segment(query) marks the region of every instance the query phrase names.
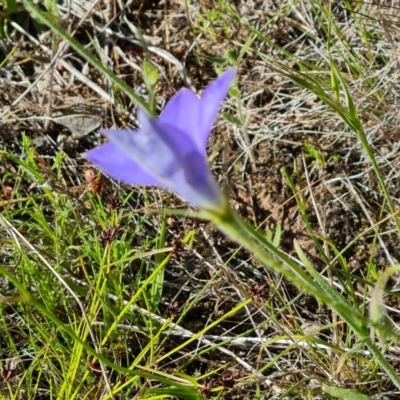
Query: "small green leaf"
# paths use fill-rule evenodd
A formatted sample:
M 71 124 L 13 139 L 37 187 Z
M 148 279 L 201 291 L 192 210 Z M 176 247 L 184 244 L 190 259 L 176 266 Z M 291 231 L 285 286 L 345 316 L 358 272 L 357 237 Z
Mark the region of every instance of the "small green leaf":
M 228 61 L 231 65 L 235 65 L 236 64 L 239 57 L 239 54 L 234 50 L 227 50 L 226 53 L 226 57 Z
M 259 385 L 257 384 L 256 388 L 256 392 L 254 396 L 253 400 L 260 400 L 261 398 L 261 394 Z
M 146 86 L 147 87 L 149 91 L 153 91 L 154 88 L 158 80 L 158 70 L 149 60 L 145 59 L 142 65 L 143 75 Z
M 304 142 L 304 148 L 306 157 L 313 159 L 320 164 L 323 168 L 327 168 L 327 163 L 324 155 L 323 152 L 310 143 L 308 142 Z
M 366 395 L 351 391 L 352 390 L 325 385 L 323 385 L 322 388 L 323 391 L 336 398 L 342 400 L 373 400 L 371 397 Z
M 239 99 L 241 98 L 240 91 L 235 87 L 231 87 L 231 90 L 230 88 L 229 93 L 231 96 L 236 98 Z
M 45 7 L 50 14 L 54 17 L 56 17 L 55 21 L 58 21 L 59 17 L 59 15 L 57 7 L 57 2 L 54 0 L 44 0 L 44 3 Z
M 376 283 L 372 295 L 369 310 L 369 315 L 371 323 L 371 340 L 373 340 L 375 333 L 382 342 L 384 339 L 398 337 L 398 333 L 389 318 L 388 318 L 386 309 L 384 305 L 383 298 L 385 287 L 388 280 L 391 275 L 398 272 L 400 269 L 400 265 L 395 265 L 386 269 L 379 278 Z
M 7 15 L 9 15 L 18 12 L 18 5 L 16 1 L 17 0 L 1 0 L 1 1 L 4 5 L 5 6 L 7 11 Z
M 197 57 L 201 59 L 204 59 L 212 63 L 218 64 L 222 66 L 223 66 L 227 65 L 227 61 L 225 58 L 219 57 L 211 56 L 204 54 L 197 54 Z
M 276 228 L 275 234 L 273 239 L 272 244 L 277 248 L 279 247 L 281 240 L 282 229 L 282 225 L 280 221 L 278 221 Z
M 227 113 L 223 112 L 225 113 L 222 113 L 223 118 L 227 120 L 229 122 L 238 126 L 243 126 L 243 123 L 236 117 L 231 114 Z

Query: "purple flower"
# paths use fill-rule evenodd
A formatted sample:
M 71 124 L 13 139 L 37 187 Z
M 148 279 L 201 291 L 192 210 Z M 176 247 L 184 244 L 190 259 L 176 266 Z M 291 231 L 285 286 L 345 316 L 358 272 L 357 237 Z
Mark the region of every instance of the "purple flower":
M 102 132 L 110 141 L 86 153 L 85 157 L 108 175 L 128 184 L 158 186 L 170 189 L 194 205 L 210 211 L 217 211 L 225 207 L 225 199 L 212 176 L 207 164 L 206 155 L 206 146 L 208 137 L 222 103 L 227 94 L 235 73 L 235 68 L 231 68 L 205 89 L 201 98 L 197 97 L 195 93 L 185 88 L 180 90 L 169 102 L 158 119 L 149 116 L 139 107 L 138 112 L 138 120 L 141 126 L 139 130 L 111 129 Z

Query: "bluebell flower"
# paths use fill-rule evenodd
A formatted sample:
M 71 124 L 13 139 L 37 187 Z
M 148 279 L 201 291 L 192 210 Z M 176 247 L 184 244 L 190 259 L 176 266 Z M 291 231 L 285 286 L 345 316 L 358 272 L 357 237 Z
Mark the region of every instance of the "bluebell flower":
M 211 211 L 218 212 L 226 206 L 226 201 L 213 177 L 207 164 L 206 153 L 206 145 L 213 124 L 221 107 L 222 102 L 225 98 L 235 74 L 235 68 L 231 68 L 224 73 L 207 87 L 200 98 L 194 92 L 185 88 L 180 90 L 168 103 L 158 119 L 151 117 L 138 107 L 138 121 L 141 127 L 137 130 L 117 129 L 110 129 L 103 132 L 108 142 L 86 153 L 85 157 L 108 175 L 125 183 L 137 185 L 156 186 L 168 188 L 195 206 Z

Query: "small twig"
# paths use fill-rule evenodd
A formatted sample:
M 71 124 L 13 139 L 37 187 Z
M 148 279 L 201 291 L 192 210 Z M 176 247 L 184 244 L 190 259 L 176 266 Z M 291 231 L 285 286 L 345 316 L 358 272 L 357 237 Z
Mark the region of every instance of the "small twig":
M 225 342 L 229 343 L 229 346 L 242 347 L 254 346 L 255 345 L 261 346 L 267 343 L 269 348 L 274 348 L 281 347 L 286 348 L 295 345 L 307 349 L 311 348 L 316 349 L 330 351 L 334 350 L 342 352 L 343 354 L 351 352 L 366 357 L 371 357 L 371 352 L 367 350 L 359 350 L 355 351 L 351 348 L 341 348 L 333 346 L 330 346 L 319 343 L 309 343 L 305 341 L 307 338 L 306 336 L 302 337 L 297 340 L 293 339 L 285 339 L 275 340 L 270 338 L 252 337 L 219 336 L 217 335 L 204 335 L 198 340 L 211 341 L 215 347 L 215 342 Z M 171 335 L 185 339 L 189 339 L 193 337 L 194 333 L 184 329 L 175 325 L 174 328 L 162 332 L 163 335 Z M 141 332 L 146 331 L 146 327 L 140 327 L 135 325 L 119 324 L 116 327 L 118 328 L 130 331 Z M 400 361 L 400 357 L 386 354 L 385 357 L 390 360 Z M 101 321 L 96 321 L 91 325 L 98 326 L 105 326 L 105 323 Z M 399 353 L 398 348 L 391 347 L 389 350 Z M 139 310 L 143 313 L 143 308 Z M 216 348 L 221 349 L 221 347 Z
M 28 197 L 20 198 L 1 201 L 0 202 L 0 207 L 5 207 L 10 205 L 28 201 L 29 200 L 33 198 L 30 196 Z M 40 199 L 47 198 L 47 196 L 45 195 L 39 195 L 34 197 L 35 200 Z
M 247 370 L 254 374 L 258 377 L 263 377 L 263 375 L 241 358 L 231 351 L 221 346 L 217 349 L 227 355 L 231 357 L 240 364 Z M 139 307 L 135 305 L 132 305 L 131 308 L 139 311 L 146 316 L 155 320 L 163 324 L 167 323 L 167 319 L 166 319 L 154 314 L 147 310 Z M 187 337 L 193 337 L 193 333 L 183 328 L 178 325 L 174 324 L 173 329 L 183 334 L 190 335 Z M 204 338 L 203 334 L 198 340 L 203 342 L 210 346 L 214 346 L 214 344 L 211 340 Z M 119 302 L 122 300 L 119 297 L 109 293 L 108 297 L 113 300 Z M 123 300 L 123 303 L 126 305 L 129 301 Z

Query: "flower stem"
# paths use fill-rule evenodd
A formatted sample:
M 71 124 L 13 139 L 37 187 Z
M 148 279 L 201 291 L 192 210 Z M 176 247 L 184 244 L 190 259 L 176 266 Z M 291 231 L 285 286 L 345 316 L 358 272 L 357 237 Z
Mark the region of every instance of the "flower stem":
M 326 304 L 344 320 L 358 335 L 361 341 L 365 343 L 375 360 L 388 375 L 396 386 L 400 389 L 400 379 L 377 346 L 369 339 L 367 332 L 368 319 L 363 316 L 360 312 L 356 310 L 342 298 L 340 301 L 336 300 L 334 296 L 330 296 L 328 291 L 324 290 L 318 279 L 313 280 L 311 276 L 285 254 L 276 248 L 252 228 L 231 208 L 227 207 L 223 213 L 209 215 L 210 219 L 217 225 L 222 232 L 252 252 L 261 263 L 268 269 L 276 273 L 282 274 L 286 279 L 295 284 L 302 290 L 313 296 L 321 302 Z M 341 295 L 336 292 L 336 298 Z M 269 254 L 266 249 L 273 254 Z

